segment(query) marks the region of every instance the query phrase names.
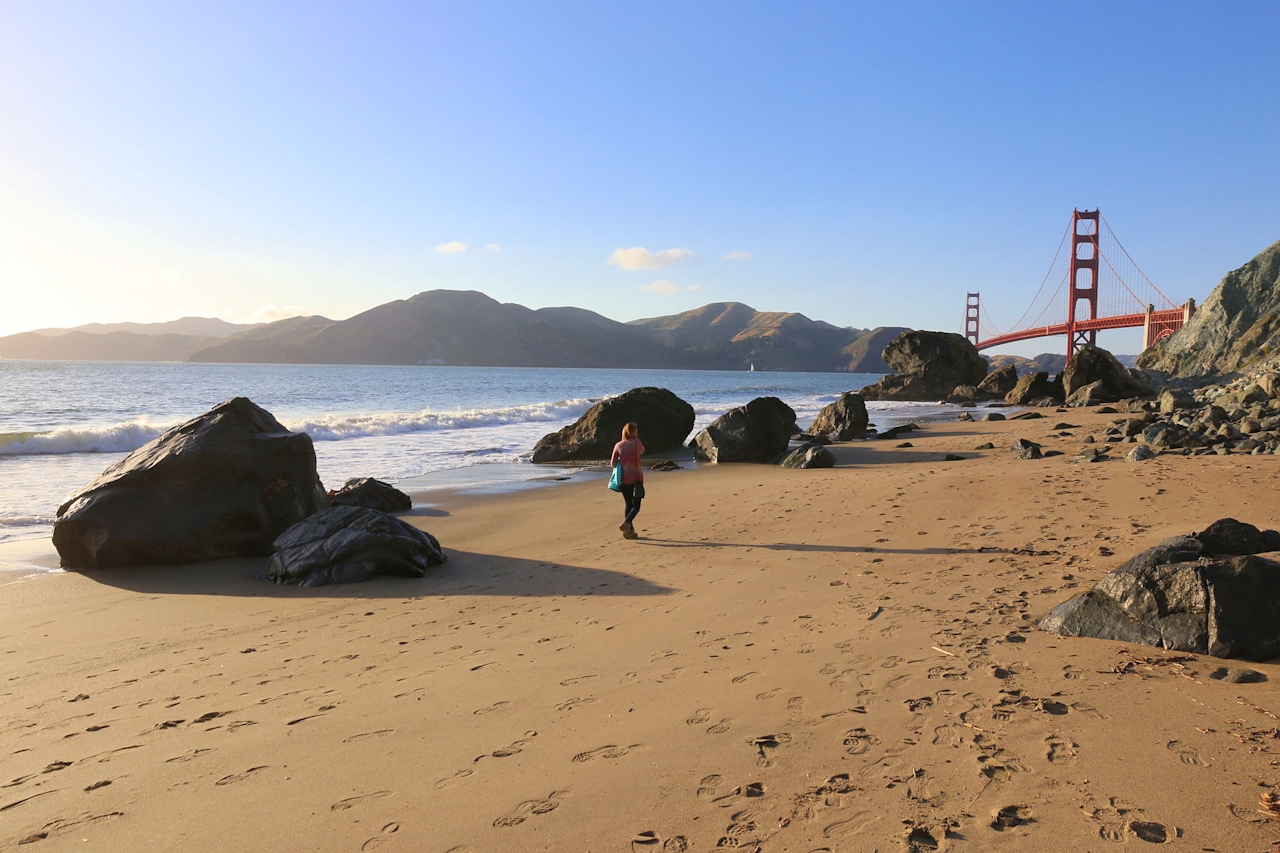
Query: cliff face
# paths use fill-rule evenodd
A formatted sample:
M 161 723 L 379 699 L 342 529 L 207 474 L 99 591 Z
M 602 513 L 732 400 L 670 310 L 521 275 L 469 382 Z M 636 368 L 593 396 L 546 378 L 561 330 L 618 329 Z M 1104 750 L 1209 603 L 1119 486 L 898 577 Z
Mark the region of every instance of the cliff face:
M 908 329 L 904 327 L 878 327 L 861 334 L 841 351 L 848 359 L 848 372 L 861 373 L 886 374 L 894 372 L 881 356 L 888 344 Z
M 1227 373 L 1238 370 L 1280 349 L 1280 241 L 1270 246 L 1246 264 L 1226 275 L 1186 326 L 1149 349 L 1138 360 L 1138 367 L 1165 371 L 1176 376 L 1196 376 Z

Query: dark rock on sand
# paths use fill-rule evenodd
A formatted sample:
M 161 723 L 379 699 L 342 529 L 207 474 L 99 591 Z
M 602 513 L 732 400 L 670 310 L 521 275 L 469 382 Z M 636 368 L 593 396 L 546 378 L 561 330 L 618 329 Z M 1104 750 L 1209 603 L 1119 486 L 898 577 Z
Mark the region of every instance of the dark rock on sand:
M 762 397 L 754 399 L 744 406 L 731 409 L 695 436 L 693 444 L 696 457 L 715 463 L 742 462 L 767 462 L 780 454 L 786 454 L 790 436 L 796 432 L 795 411 L 776 397 Z
M 977 386 L 987 375 L 987 365 L 971 342 L 956 333 L 925 331 L 908 331 L 902 333 L 885 348 L 882 358 L 897 372 L 860 391 L 865 400 L 943 400 L 958 386 Z
M 1038 459 L 1042 458 L 1041 446 L 1026 439 L 1019 439 L 1014 442 L 1011 449 L 1014 455 L 1020 459 Z
M 822 436 L 834 441 L 846 441 L 862 438 L 866 435 L 868 420 L 867 410 L 862 396 L 855 392 L 843 392 L 837 400 L 827 405 L 819 412 L 808 431 L 812 436 Z
M 820 445 L 807 445 L 796 449 L 789 454 L 779 463 L 780 467 L 805 469 L 816 468 L 830 468 L 835 466 L 835 458 L 831 451 Z
M 289 431 L 265 410 L 241 396 L 220 404 L 205 414 L 173 428 L 106 469 L 98 478 L 59 508 L 52 537 L 65 569 L 98 569 L 150 564 L 179 564 L 238 556 L 266 556 L 279 533 L 329 504 L 316 472 L 316 458 L 310 436 Z
M 321 511 L 288 529 L 274 543 L 275 550 L 266 573 L 268 579 L 281 583 L 295 583 L 308 587 L 365 581 L 379 575 L 392 575 L 413 578 L 423 577 L 427 568 L 443 564 L 447 558 L 435 537 L 397 518 L 376 510 L 353 506 L 338 506 Z
M 657 462 L 650 466 L 650 471 L 666 471 L 681 470 L 681 466 L 673 460 L 670 459 Z
M 1061 376 L 1067 405 L 1084 406 L 1116 402 L 1130 397 L 1151 396 L 1153 389 L 1135 379 L 1110 352 L 1096 346 L 1084 345 L 1077 349 L 1069 360 Z
M 878 440 L 887 440 L 894 439 L 903 434 L 919 430 L 919 426 L 914 423 L 907 423 L 890 428 L 874 436 Z
M 412 507 L 412 500 L 407 494 L 385 482 L 372 478 L 354 478 L 348 480 L 340 490 L 328 492 L 330 504 L 336 506 L 341 505 L 362 507 L 390 513 L 409 511 Z
M 694 408 L 669 390 L 655 387 L 640 387 L 593 405 L 576 423 L 541 438 L 534 447 L 532 462 L 543 463 L 576 460 L 608 460 L 624 425 L 631 421 L 638 425 L 640 438 L 647 453 L 664 451 L 681 447 L 692 430 L 695 418 Z
M 1144 445 L 1138 445 L 1125 455 L 1125 461 L 1133 462 L 1146 461 L 1154 458 L 1158 455 L 1148 447 Z
M 1195 536 L 1172 537 L 1139 554 L 1108 575 L 1092 589 L 1055 607 L 1040 623 L 1041 629 L 1058 634 L 1116 640 L 1214 656 L 1266 660 L 1280 654 L 1280 563 L 1255 555 L 1280 543 L 1280 534 L 1224 518 Z M 1233 549 L 1233 554 L 1213 548 Z

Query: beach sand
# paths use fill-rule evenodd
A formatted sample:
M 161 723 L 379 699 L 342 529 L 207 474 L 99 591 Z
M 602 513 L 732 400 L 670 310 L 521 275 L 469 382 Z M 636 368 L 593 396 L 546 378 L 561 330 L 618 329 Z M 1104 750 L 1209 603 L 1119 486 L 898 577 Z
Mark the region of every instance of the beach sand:
M 596 481 L 483 498 L 453 495 L 409 518 L 441 538 L 450 562 L 425 578 L 306 590 L 251 580 L 264 561 L 36 577 L 0 586 L 0 850 L 456 851 L 1102 851 L 1161 842 L 1190 851 L 1264 853 L 1280 836 L 1280 825 L 1257 811 L 1280 778 L 1280 666 L 1250 664 L 1270 681 L 1237 685 L 1211 677 L 1228 662 L 1109 642 L 1048 636 L 1033 627 L 1044 613 L 1155 541 L 1230 515 L 1266 528 L 1280 526 L 1280 458 L 1240 456 L 1072 463 L 1082 435 L 1105 428 L 1112 416 L 1073 411 L 1033 421 L 935 424 L 908 439 L 834 446 L 839 468 L 798 471 L 740 464 L 649 475 L 637 542 L 620 538 L 622 500 Z M 1068 452 L 1065 457 L 1019 462 L 1006 449 L 1019 436 Z M 1060 419 L 1084 427 L 1063 438 L 1052 428 Z

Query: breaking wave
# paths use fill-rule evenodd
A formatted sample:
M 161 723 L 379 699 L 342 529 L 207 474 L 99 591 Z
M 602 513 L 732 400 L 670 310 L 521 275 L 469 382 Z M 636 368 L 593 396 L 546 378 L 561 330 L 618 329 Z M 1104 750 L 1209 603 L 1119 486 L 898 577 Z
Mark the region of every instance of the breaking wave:
M 284 422 L 289 429 L 308 433 L 316 441 L 338 441 L 357 438 L 576 419 L 597 401 L 586 397 L 502 408 L 406 413 L 378 413 L 366 415 L 338 415 Z M 84 453 L 120 453 L 135 450 L 160 435 L 170 426 L 136 422 L 126 422 L 103 427 L 61 428 L 46 432 L 0 433 L 0 456 Z

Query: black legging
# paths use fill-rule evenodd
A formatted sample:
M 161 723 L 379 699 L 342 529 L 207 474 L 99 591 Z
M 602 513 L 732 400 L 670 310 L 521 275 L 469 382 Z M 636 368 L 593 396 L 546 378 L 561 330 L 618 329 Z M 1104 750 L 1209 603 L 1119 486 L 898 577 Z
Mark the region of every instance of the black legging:
M 642 498 L 635 495 L 636 484 L 624 484 L 621 485 L 621 494 L 623 495 L 625 503 L 625 510 L 624 523 L 628 523 L 632 522 L 639 512 L 641 507 Z

